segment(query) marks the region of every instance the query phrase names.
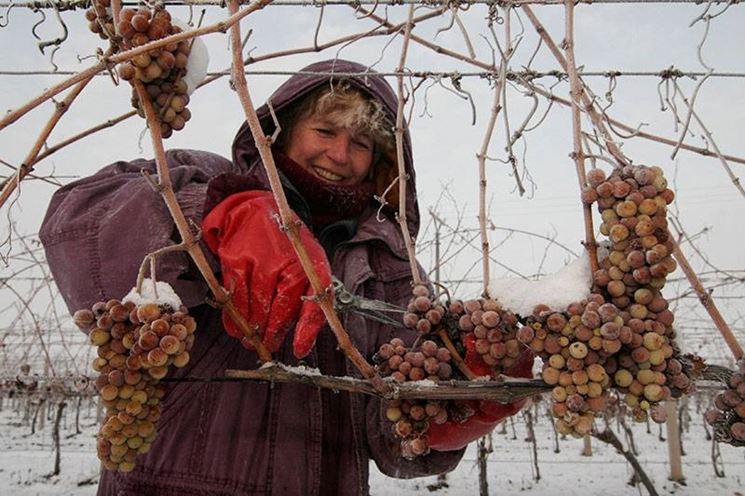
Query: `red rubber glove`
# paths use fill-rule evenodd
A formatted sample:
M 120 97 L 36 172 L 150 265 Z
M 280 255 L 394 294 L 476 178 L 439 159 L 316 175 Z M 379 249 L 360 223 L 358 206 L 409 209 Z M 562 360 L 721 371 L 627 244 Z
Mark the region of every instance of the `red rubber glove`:
M 273 353 L 279 350 L 287 334 L 296 322 L 293 350 L 296 357 L 302 358 L 310 352 L 320 331 L 326 322 L 323 312 L 316 302 L 301 297 L 313 295 L 313 290 L 288 237 L 280 228 L 278 209 L 271 193 L 266 191 L 245 191 L 230 196 L 217 205 L 205 218 L 202 225 L 203 237 L 208 246 L 220 258 L 223 285 L 232 291 L 233 302 L 250 326 L 257 329 L 266 348 Z M 300 237 L 324 286 L 331 286 L 331 272 L 329 263 L 323 249 L 306 226 L 301 223 Z M 247 339 L 230 317 L 223 313 L 223 323 L 228 334 L 239 339 L 246 348 L 253 349 Z
M 441 451 L 449 451 L 461 449 L 473 441 L 489 433 L 504 419 L 513 415 L 523 408 L 527 400 L 523 399 L 504 404 L 495 401 L 477 400 L 466 401 L 476 412 L 462 423 L 450 420 L 442 424 L 430 423 L 427 431 L 428 445 L 431 449 Z M 532 378 L 533 353 L 529 350 L 525 350 L 515 363 L 504 374 L 513 377 Z M 470 345 L 467 339 L 465 343 L 467 350 L 464 360 L 471 370 L 478 376 L 490 375 L 491 368 L 485 364 L 473 347 L 473 339 Z

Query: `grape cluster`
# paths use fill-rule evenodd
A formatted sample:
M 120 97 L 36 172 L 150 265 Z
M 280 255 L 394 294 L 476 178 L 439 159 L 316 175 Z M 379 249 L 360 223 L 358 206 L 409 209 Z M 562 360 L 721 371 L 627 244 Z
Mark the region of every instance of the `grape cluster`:
M 396 399 L 390 401 L 386 410 L 387 419 L 393 423 L 393 428 L 397 437 L 401 438 L 401 453 L 404 458 L 409 459 L 428 454 L 429 450 L 425 433 L 429 427 L 429 422 L 441 424 L 447 421 L 448 417 L 447 413 L 446 402 L 437 400 L 420 400 Z
M 445 303 L 435 300 L 427 286 L 418 285 L 413 288 L 413 296 L 404 315 L 404 324 L 425 339 L 417 349 L 409 350 L 401 339 L 395 338 L 382 346 L 373 358 L 381 375 L 390 377 L 399 382 L 431 379 L 435 381 L 453 378 L 464 379 L 463 374 L 451 364 L 451 349 L 462 356 L 480 375 L 496 377 L 505 369 L 513 365 L 526 347 L 515 338 L 519 332 L 517 316 L 501 307 L 497 301 L 492 299 L 456 300 Z M 432 421 L 439 424 L 447 421 L 464 422 L 475 413 L 473 402 L 452 400 L 432 401 L 407 399 L 390 401 L 386 416 L 393 424 L 393 431 L 401 440 L 401 452 L 403 457 L 411 459 L 429 452 L 426 433 Z M 448 347 L 438 345 L 442 341 L 446 342 Z
M 592 429 L 593 417 L 607 408 L 609 388 L 613 387 L 624 394 L 624 401 L 636 419 L 643 420 L 649 415 L 656 421 L 664 421 L 664 409 L 659 406 L 660 401 L 689 391 L 692 384 L 674 341 L 673 315 L 660 291 L 667 275 L 677 267 L 670 256 L 672 246 L 667 229 L 666 208 L 675 195 L 668 188 L 661 170 L 655 167 L 629 166 L 614 171 L 607 179 L 603 170 L 595 169 L 588 173 L 589 186 L 581 194 L 586 203 L 597 202 L 603 221 L 599 229 L 610 241 L 610 253 L 599 261 L 600 267 L 593 276 L 592 294 L 585 300 L 571 304 L 563 311 L 551 311 L 546 305 L 538 305 L 517 332 L 518 341 L 528 346 L 544 360 L 543 380 L 554 387 L 552 391 L 552 409 L 558 431 L 566 434 L 585 435 Z
M 429 340 L 422 342 L 417 351 L 411 351 L 407 349 L 403 341 L 399 338 L 394 338 L 388 343 L 383 344 L 373 358 L 377 365 L 379 372 L 384 376 L 390 376 L 398 382 L 413 381 L 428 379 L 437 381 L 450 379 L 453 372 L 450 352 L 447 348 L 438 346 L 436 342 Z
M 657 167 L 628 166 L 615 170 L 607 179 L 601 169 L 593 169 L 587 176 L 589 186 L 583 193 L 584 201 L 596 199 L 603 222 L 599 228 L 610 240 L 610 253 L 600 263 L 600 268 L 593 276 L 595 290 L 605 295 L 616 306 L 635 337 L 626 350 L 617 357 L 619 370 L 614 377 L 616 385 L 627 393 L 625 399 L 628 405 L 646 410 L 649 402 L 655 402 L 670 396 L 677 397 L 692 390 L 693 385 L 680 359 L 680 352 L 675 342 L 674 316 L 660 290 L 664 287 L 667 275 L 675 270 L 677 265 L 672 257 L 673 243 L 667 228 L 667 206 L 674 200 L 674 193 L 669 189 L 661 169 Z
M 107 469 L 127 472 L 134 468 L 137 455 L 148 451 L 156 435 L 155 425 L 161 415 L 160 404 L 165 392 L 158 382 L 167 374 L 169 366 L 182 367 L 189 362 L 189 349 L 193 346 L 196 323 L 184 307 L 174 312 L 155 303 L 134 304 L 113 299 L 94 304 L 91 309 L 82 309 L 75 312 L 73 319 L 77 326 L 88 332 L 90 342 L 97 347 L 97 357 L 91 366 L 99 373 L 95 383 L 107 412 L 97 438 L 97 454 Z
M 424 285 L 416 285 L 413 289 L 413 294 L 403 318 L 405 326 L 416 331 L 421 335 L 425 335 L 445 331 L 459 355 L 468 353 L 469 347 L 473 349 L 478 358 L 471 356 L 484 369 L 489 369 L 492 376 L 496 377 L 515 362 L 525 348 L 516 338 L 518 331 L 518 320 L 515 314 L 502 308 L 496 300 L 482 298 L 464 301 L 456 300 L 446 303 L 434 300 L 428 287 Z
M 442 400 L 396 399 L 390 401 L 386 410 L 386 418 L 393 423 L 393 430 L 396 436 L 400 438 L 401 456 L 410 460 L 427 454 L 430 450 L 427 437 L 427 432 L 431 423 L 440 424 L 450 421 L 463 423 L 476 412 L 468 401 Z
M 581 436 L 591 432 L 595 416 L 607 410 L 609 402 L 616 400 L 608 394 L 612 388 L 621 393 L 624 406 L 636 420 L 665 421 L 666 413 L 660 402 L 692 391 L 697 358 L 683 357 L 675 341 L 674 316 L 661 292 L 668 274 L 677 268 L 671 255 L 674 246 L 667 229 L 667 206 L 675 199 L 659 167 L 628 166 L 614 170 L 608 177 L 600 168 L 588 172 L 588 186 L 582 191 L 582 200 L 588 204 L 597 203 L 602 219 L 600 231 L 609 240 L 609 253 L 599 261 L 599 269 L 594 273 L 591 294 L 584 300 L 570 304 L 562 311 L 554 311 L 545 305 L 537 305 L 530 316 L 517 316 L 492 299 L 455 300 L 445 305 L 433 301 L 427 287 L 417 286 L 404 319 L 406 325 L 424 335 L 437 329 L 440 336 L 444 328 L 458 353 L 464 354 L 470 366 L 481 373 L 488 370 L 494 377 L 513 365 L 527 346 L 544 361 L 543 380 L 552 387 L 552 411 L 559 433 Z M 411 355 L 402 345 L 386 348 L 379 366 L 382 372 L 401 381 L 421 378 L 424 374 L 411 365 L 404 355 Z M 425 430 L 417 429 L 416 421 L 406 417 L 404 426 L 413 425 L 413 439 L 419 439 Z M 391 416 L 397 418 L 402 405 L 396 404 Z M 407 452 L 421 450 L 418 440 Z M 728 401 L 734 404 L 734 393 L 728 393 Z M 398 370 L 402 363 L 406 371 Z
M 91 32 L 98 34 L 101 39 L 106 40 L 113 39 L 115 31 L 113 19 L 111 15 L 110 4 L 110 0 L 93 0 L 89 9 L 86 10 L 85 17 L 89 23 L 88 27 Z
M 188 88 L 184 78 L 192 45 L 190 41 L 180 41 L 140 54 L 129 61 L 119 64 L 117 71 L 121 79 L 128 81 L 138 80 L 143 83 L 160 122 L 162 138 L 169 138 L 174 131 L 182 130 L 191 117 L 191 113 L 186 107 L 189 102 Z M 109 39 L 126 48 L 138 47 L 159 39 L 182 32 L 181 28 L 173 24 L 170 14 L 161 6 L 156 6 L 152 9 L 141 7 L 137 9 L 126 8 L 121 10 L 117 27 L 118 37 L 114 36 L 113 21 L 107 9 L 110 0 L 95 0 L 86 15 L 90 22 L 89 28 L 105 39 Z M 134 88 L 132 94 L 132 104 L 140 116 L 144 118 L 144 111 Z
M 409 399 L 396 399 L 389 402 L 386 412 L 387 419 L 392 422 L 395 435 L 401 439 L 401 453 L 404 458 L 411 459 L 429 452 L 426 435 L 430 421 L 441 425 L 450 418 L 463 420 L 474 413 L 466 414 L 463 406 L 454 401 Z M 373 358 L 379 373 L 383 376 L 389 376 L 398 382 L 414 381 L 428 379 L 436 381 L 447 380 L 452 377 L 451 355 L 448 349 L 438 345 L 434 340 L 425 340 L 415 349 L 408 349 L 400 338 L 393 338 L 390 342 L 383 344 Z
M 609 388 L 613 387 L 624 395 L 623 400 L 635 419 L 644 420 L 649 416 L 657 422 L 665 421 L 665 411 L 659 403 L 663 400 L 690 392 L 693 386 L 691 371 L 675 343 L 674 317 L 660 291 L 676 265 L 671 256 L 673 245 L 667 230 L 666 209 L 674 197 L 659 167 L 628 166 L 615 170 L 608 178 L 601 169 L 593 169 L 587 176 L 589 185 L 582 193 L 583 202 L 597 203 L 603 221 L 599 231 L 609 239 L 609 253 L 599 261 L 599 268 L 593 275 L 592 294 L 585 300 L 570 304 L 563 312 L 554 312 L 544 305 L 537 306 L 517 337 L 544 359 L 543 380 L 554 387 L 552 391 L 552 410 L 559 432 L 583 435 L 591 430 L 594 416 L 606 408 Z
M 473 341 L 473 346 L 480 359 L 492 370 L 492 376 L 497 376 L 504 370 L 512 366 L 526 347 L 517 339 L 518 329 L 518 320 L 515 314 L 502 308 L 496 300 L 480 298 L 466 301 L 454 300 L 449 306 L 450 313 L 457 319 L 457 326 L 461 334 L 461 342 Z
M 435 299 L 426 285 L 416 285 L 413 289 L 413 294 L 403 318 L 405 326 L 416 331 L 425 340 L 415 349 L 407 349 L 403 340 L 396 338 L 382 345 L 373 358 L 379 373 L 383 376 L 391 376 L 396 382 L 414 381 L 426 379 L 437 381 L 463 377 L 453 367 L 451 353 L 447 347 L 438 344 L 443 331 L 451 341 L 447 344 L 461 354 L 466 352 L 462 333 L 470 334 L 473 341 L 474 324 L 463 329 L 466 319 L 479 325 L 479 332 L 489 330 L 492 342 L 504 347 L 503 339 L 508 333 L 502 330 L 517 321 L 513 315 L 503 318 L 501 308 L 493 300 L 483 306 L 485 300 L 475 300 L 464 303 L 457 300 L 447 305 Z M 396 436 L 400 439 L 401 456 L 410 459 L 427 454 L 429 450 L 427 435 L 430 423 L 441 424 L 449 421 L 464 422 L 476 412 L 469 401 L 443 400 L 397 399 L 389 402 L 386 415 Z M 484 350 L 487 362 L 496 368 L 500 358 L 505 358 L 506 350 L 498 351 L 495 357 L 490 356 L 488 344 Z M 483 332 L 483 342 L 488 343 L 486 332 Z
M 564 312 L 556 312 L 543 305 L 537 306 L 521 330 L 519 338 L 544 360 L 542 379 L 548 384 L 554 386 L 551 393 L 552 401 L 551 412 L 556 419 L 556 428 L 560 433 L 581 436 L 591 431 L 595 414 L 605 411 L 610 379 L 604 365 L 608 357 L 620 349 L 621 339 L 614 313 L 615 306 L 605 303 L 600 295 L 593 294 L 586 300 L 570 304 Z M 603 323 L 602 314 L 607 322 Z M 629 339 L 624 335 L 624 342 Z
M 413 287 L 413 294 L 403 318 L 404 325 L 409 328 L 415 330 L 421 335 L 427 334 L 436 330 L 441 325 L 446 314 L 446 310 L 445 306 L 438 302 L 432 300 L 432 296 L 428 287 L 420 284 Z
M 745 361 L 740 361 L 739 369 L 730 376 L 726 390 L 717 394 L 714 401 L 714 406 L 705 413 L 705 419 L 714 429 L 715 437 L 718 441 L 728 443 L 737 446 L 745 446 Z
M 636 318 L 644 319 L 647 314 L 644 307 L 649 304 L 664 286 L 666 275 L 676 270 L 676 263 L 671 256 L 673 245 L 667 230 L 666 206 L 673 201 L 674 193 L 666 187 L 666 180 L 658 167 L 628 166 L 615 170 L 606 180 L 605 173 L 600 169 L 592 169 L 587 176 L 589 185 L 583 192 L 583 200 L 587 202 L 597 202 L 602 219 L 599 231 L 610 240 L 610 254 L 602 261 L 600 270 L 594 274 L 594 284 L 608 295 L 620 309 L 627 309 Z M 672 315 L 665 314 L 672 325 Z M 666 309 L 650 310 L 655 313 Z

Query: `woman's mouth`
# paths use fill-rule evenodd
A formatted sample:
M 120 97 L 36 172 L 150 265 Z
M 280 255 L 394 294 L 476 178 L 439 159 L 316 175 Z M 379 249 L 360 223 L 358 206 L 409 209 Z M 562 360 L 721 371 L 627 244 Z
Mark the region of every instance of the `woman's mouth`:
M 322 178 L 328 181 L 333 182 L 337 182 L 341 181 L 345 179 L 344 177 L 326 170 L 319 167 L 314 166 L 313 169 L 316 173 L 318 175 Z

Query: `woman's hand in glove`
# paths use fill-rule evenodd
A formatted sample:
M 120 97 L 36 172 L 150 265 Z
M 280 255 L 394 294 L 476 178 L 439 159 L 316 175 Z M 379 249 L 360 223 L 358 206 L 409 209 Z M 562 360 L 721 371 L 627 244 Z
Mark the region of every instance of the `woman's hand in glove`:
M 304 297 L 312 296 L 313 290 L 288 237 L 281 229 L 277 205 L 271 193 L 266 191 L 247 191 L 230 196 L 217 205 L 204 219 L 202 227 L 204 240 L 212 251 L 218 255 L 221 264 L 223 285 L 232 292 L 233 302 L 252 328 L 256 329 L 268 351 L 274 353 L 280 348 L 288 332 L 297 323 L 293 345 L 295 357 L 301 358 L 310 352 L 321 329 L 326 322 L 323 312 L 316 302 Z M 331 286 L 330 266 L 323 249 L 306 226 L 301 223 L 300 238 L 324 286 Z M 227 314 L 223 313 L 223 324 L 229 335 L 240 338 L 245 347 L 251 348 L 242 332 Z
M 447 451 L 461 449 L 473 441 L 489 433 L 503 420 L 521 410 L 526 402 L 526 398 L 505 404 L 493 401 L 479 400 L 472 400 L 466 401 L 475 413 L 463 422 L 449 420 L 442 424 L 436 424 L 431 421 L 427 431 L 428 445 L 432 450 Z M 506 376 L 528 378 L 532 378 L 533 353 L 526 349 L 513 365 L 504 372 Z M 489 375 L 489 368 L 474 350 L 469 349 L 468 343 L 465 343 L 467 350 L 464 360 L 471 370 L 478 375 Z M 474 354 L 468 353 L 473 350 Z

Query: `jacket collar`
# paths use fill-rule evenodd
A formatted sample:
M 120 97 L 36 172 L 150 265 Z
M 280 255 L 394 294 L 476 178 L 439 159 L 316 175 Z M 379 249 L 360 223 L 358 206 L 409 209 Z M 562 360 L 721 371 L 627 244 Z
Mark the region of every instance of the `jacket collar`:
M 377 211 L 368 206 L 358 222 L 352 219 L 338 221 L 319 230 L 312 229 L 326 251 L 327 255 L 332 256 L 335 249 L 341 244 L 347 244 L 366 243 L 378 241 L 388 247 L 398 258 L 407 259 L 407 254 L 399 226 L 391 221 L 388 217 L 382 216 L 378 217 Z M 309 206 L 303 197 L 280 170 L 280 177 L 291 208 L 308 226 L 312 226 Z

